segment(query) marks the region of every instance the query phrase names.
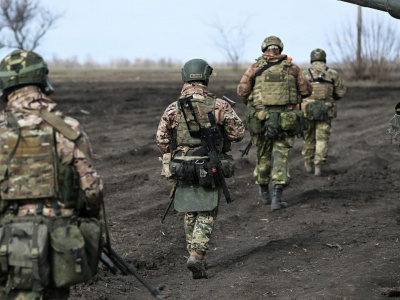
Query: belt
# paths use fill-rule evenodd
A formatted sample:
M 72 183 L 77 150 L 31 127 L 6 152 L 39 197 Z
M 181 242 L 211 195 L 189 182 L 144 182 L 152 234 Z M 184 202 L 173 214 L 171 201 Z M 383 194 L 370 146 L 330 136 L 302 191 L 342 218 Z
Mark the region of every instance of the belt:
M 294 104 L 290 104 L 286 105 L 255 105 L 256 109 L 293 109 L 297 106 Z

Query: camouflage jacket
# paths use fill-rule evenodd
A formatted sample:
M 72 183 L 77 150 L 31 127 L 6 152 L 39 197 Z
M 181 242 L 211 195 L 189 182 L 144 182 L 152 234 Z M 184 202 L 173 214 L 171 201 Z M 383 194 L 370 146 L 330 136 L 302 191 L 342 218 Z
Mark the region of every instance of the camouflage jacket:
M 321 61 L 314 61 L 311 67 L 303 71 L 303 73 L 308 80 L 310 81 L 321 75 L 325 77 L 328 81 L 332 81 L 332 87 L 330 98 L 336 100 L 338 100 L 345 96 L 346 91 L 346 87 L 344 85 L 343 81 L 336 71 L 326 66 L 325 62 Z M 313 99 L 313 94 L 307 99 Z
M 71 165 L 75 166 L 79 176 L 79 185 L 86 195 L 87 209 L 85 213 L 89 216 L 97 216 L 100 212 L 102 196 L 102 182 L 93 165 L 87 162 L 92 160 L 92 152 L 90 143 L 88 138 L 82 127 L 78 121 L 69 117 L 63 117 L 64 121 L 73 129 L 81 134 L 82 141 L 81 145 L 84 145 L 86 154 L 81 151 L 73 141 L 69 140 L 60 133 L 56 131 L 56 145 L 58 158 L 61 166 Z M 36 114 L 31 114 L 26 110 L 37 110 L 44 109 L 49 111 L 53 111 L 57 104 L 49 98 L 36 86 L 27 86 L 13 92 L 9 95 L 6 110 L 11 111 L 16 118 L 20 127 L 24 127 L 34 125 L 40 125 L 44 120 Z M 29 203 L 25 205 L 20 206 L 20 211 L 29 210 Z M 62 210 L 66 210 L 65 214 L 69 215 L 71 212 L 63 208 L 63 204 L 59 202 Z M 4 111 L 0 116 L 0 121 L 4 121 Z M 50 211 L 48 216 L 53 216 L 54 211 Z M 46 205 L 49 211 L 51 204 L 47 203 Z M 55 114 L 61 116 L 61 113 L 57 111 Z M 89 159 L 84 155 L 90 155 Z
M 287 55 L 282 54 L 274 56 L 264 53 L 257 61 L 257 62 L 249 66 L 242 77 L 240 82 L 237 88 L 237 93 L 240 99 L 247 105 L 247 100 L 253 89 L 255 83 L 255 79 L 257 71 L 261 69 L 259 62 L 261 60 L 265 61 L 265 64 L 269 62 L 275 62 L 286 59 L 291 60 Z M 302 98 L 308 97 L 312 92 L 312 88 L 309 82 L 305 77 L 298 66 L 296 64 L 292 64 L 288 70 L 289 74 L 295 77 L 298 91 Z
M 221 125 L 228 140 L 234 142 L 238 142 L 242 140 L 244 136 L 245 130 L 243 123 L 229 104 L 229 103 L 216 97 L 216 109 L 214 113 L 217 124 Z M 178 112 L 177 102 L 175 101 L 169 105 L 162 116 L 158 126 L 157 134 L 156 136 L 157 144 L 162 154 L 170 152 L 169 147 L 172 140 L 172 131 L 177 125 L 177 110 Z M 207 94 L 211 94 L 208 90 L 206 86 L 196 83 L 184 83 L 181 93 L 181 97 L 186 97 L 194 94 L 198 99 L 205 98 Z M 183 148 L 178 146 L 177 151 L 181 150 Z

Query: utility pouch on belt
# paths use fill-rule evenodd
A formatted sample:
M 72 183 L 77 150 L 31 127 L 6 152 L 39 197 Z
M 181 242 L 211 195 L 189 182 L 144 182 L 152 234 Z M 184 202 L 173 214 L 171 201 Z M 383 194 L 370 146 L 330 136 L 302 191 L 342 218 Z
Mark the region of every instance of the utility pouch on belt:
M 324 121 L 329 119 L 331 110 L 323 101 L 315 101 L 307 103 L 306 107 L 306 111 L 307 119 L 311 120 L 320 121 Z
M 6 291 L 11 289 L 40 291 L 39 290 L 48 285 L 50 269 L 48 259 L 48 229 L 46 225 L 32 222 L 25 222 L 21 223 L 8 223 L 0 227 L 0 282 L 7 281 L 6 286 Z
M 196 174 L 198 177 L 198 182 L 201 187 L 211 187 L 212 185 L 212 178 L 209 174 L 210 171 L 211 173 L 211 167 L 209 164 L 209 159 L 200 159 L 195 161 L 195 166 Z
M 186 160 L 175 158 L 171 161 L 170 165 L 171 179 L 187 181 L 197 181 L 196 169 L 195 164 L 195 160 Z
M 253 105 L 252 107 L 252 102 L 249 102 L 247 106 L 247 107 L 245 115 L 246 116 L 245 123 L 245 128 L 252 134 L 258 134 L 263 132 L 264 130 L 264 126 L 265 120 L 269 119 L 269 115 L 268 111 L 262 110 L 257 110 Z
M 221 159 L 222 171 L 225 178 L 230 178 L 234 175 L 235 171 L 235 162 L 232 155 L 229 155 L 225 154 L 223 159 Z
M 85 245 L 85 253 L 87 258 L 88 266 L 90 277 L 93 277 L 97 272 L 98 263 L 101 255 L 103 245 L 102 236 L 102 228 L 100 222 L 97 218 L 81 218 L 80 221 L 79 228 L 84 239 Z
M 302 111 L 298 109 L 292 109 L 294 110 L 284 111 L 280 113 L 280 125 L 282 130 L 288 133 L 289 136 L 292 136 L 300 134 L 305 130 L 305 124 L 304 115 Z
M 265 134 L 266 138 L 271 139 L 281 139 L 283 133 L 281 128 L 280 127 L 280 111 L 269 111 L 269 117 L 265 122 L 264 126 L 265 130 Z
M 50 244 L 52 249 L 51 256 L 51 264 L 53 280 L 56 287 L 68 287 L 76 284 L 85 282 L 91 278 L 91 273 L 86 255 L 84 238 L 77 225 L 68 225 L 56 228 L 50 235 Z
M 172 175 L 170 169 L 171 157 L 171 153 L 165 153 L 162 158 L 162 166 L 161 175 L 167 177 L 165 178 L 170 178 Z

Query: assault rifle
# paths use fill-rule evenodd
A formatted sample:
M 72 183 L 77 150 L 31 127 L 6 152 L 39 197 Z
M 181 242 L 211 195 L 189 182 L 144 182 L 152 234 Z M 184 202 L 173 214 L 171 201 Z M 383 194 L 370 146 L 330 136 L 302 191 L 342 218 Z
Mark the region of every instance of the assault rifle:
M 219 129 L 212 111 L 207 111 L 208 118 L 211 125 L 210 127 L 206 127 L 200 124 L 198 120 L 191 101 L 194 96 L 190 96 L 178 100 L 180 106 L 183 114 L 191 137 L 200 138 L 202 142 L 203 146 L 201 149 L 195 151 L 192 155 L 197 156 L 208 156 L 210 160 L 207 170 L 207 174 L 211 179 L 211 184 L 212 188 L 215 188 L 217 182 L 221 186 L 227 203 L 233 202 L 230 196 L 225 180 L 222 170 L 222 166 L 217 148 L 217 145 L 221 144 L 223 140 L 222 135 Z M 188 107 L 195 121 L 199 128 L 197 131 L 191 129 L 188 120 L 185 110 Z
M 159 217 L 161 218 L 160 222 L 163 223 L 164 219 L 165 219 L 168 212 L 170 208 L 171 207 L 175 197 L 175 193 L 177 188 L 178 183 L 176 182 L 175 182 L 170 192 L 170 201 L 163 215 Z
M 162 286 L 155 289 L 150 286 L 137 272 L 134 267 L 125 260 L 116 252 L 105 242 L 104 245 L 103 252 L 108 258 L 108 259 L 102 254 L 100 260 L 114 275 L 117 274 L 117 270 L 121 271 L 123 275 L 132 275 L 136 277 L 150 292 L 156 299 L 163 300 L 163 296 L 159 293 L 164 287 Z
M 101 202 L 103 213 L 106 240 L 103 244 L 103 252 L 108 258 L 108 259 L 103 255 L 100 256 L 100 260 L 113 274 L 117 274 L 117 270 L 121 271 L 123 275 L 132 275 L 136 277 L 150 292 L 156 299 L 160 300 L 164 299 L 160 292 L 165 286 L 158 287 L 157 289 L 152 288 L 137 272 L 134 267 L 121 257 L 118 253 L 114 251 L 111 247 L 110 237 L 108 229 L 108 220 L 106 214 L 104 201 Z

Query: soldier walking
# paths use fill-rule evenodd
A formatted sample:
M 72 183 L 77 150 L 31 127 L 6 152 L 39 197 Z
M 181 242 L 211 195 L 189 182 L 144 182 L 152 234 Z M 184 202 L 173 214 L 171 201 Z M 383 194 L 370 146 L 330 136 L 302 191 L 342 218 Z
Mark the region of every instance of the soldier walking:
M 211 129 L 219 158 L 223 167 L 223 176 L 228 177 L 233 175 L 234 166 L 233 159 L 226 154 L 230 149 L 230 143 L 242 140 L 244 133 L 244 125 L 228 102 L 218 98 L 208 90 L 208 82 L 213 70 L 207 62 L 201 59 L 192 59 L 184 64 L 182 71 L 183 88 L 179 99 L 168 106 L 160 120 L 157 133 L 157 144 L 163 156 L 164 176 L 176 180 L 177 188 L 175 194 L 174 207 L 177 212 L 185 212 L 184 225 L 187 246 L 190 256 L 187 262 L 187 267 L 192 273 L 193 279 L 207 278 L 206 267 L 204 259 L 218 210 L 218 206 L 221 195 L 221 184 L 215 181 L 214 174 L 219 172 L 213 167 L 209 167 L 211 162 L 211 153 L 204 148 L 211 145 L 205 143 L 204 137 L 198 134 L 200 127 Z M 217 124 L 211 124 L 214 117 Z
M 246 115 L 246 127 L 252 135 L 252 141 L 257 147 L 257 160 L 254 175 L 255 181 L 258 185 L 262 203 L 271 204 L 272 211 L 287 207 L 287 203 L 282 201 L 282 190 L 290 183 L 289 164 L 288 166 L 289 152 L 294 143 L 294 137 L 303 130 L 302 126 L 303 114 L 297 107 L 300 102 L 312 93 L 312 88 L 297 65 L 291 62 L 291 58 L 281 53 L 284 46 L 281 40 L 275 36 L 270 36 L 265 39 L 261 47 L 263 54 L 245 72 L 237 88 L 238 95 L 247 106 Z M 273 192 L 272 202 L 269 191 L 269 184 L 272 180 Z
M 91 147 L 88 138 L 78 121 L 66 116 L 55 110 L 56 104 L 48 96 L 53 90 L 48 78 L 48 68 L 42 57 L 31 51 L 16 50 L 5 57 L 0 64 L 0 82 L 3 93 L 1 98 L 8 103 L 5 109 L 0 115 L 0 278 L 0 298 L 8 300 L 43 299 L 68 299 L 70 286 L 87 281 L 96 273 L 100 252 L 101 233 L 99 219 L 102 186 L 101 181 L 93 166 Z
M 304 74 L 311 84 L 313 88 L 313 92 L 310 97 L 303 100 L 302 108 L 308 121 L 308 126 L 304 133 L 305 138 L 302 153 L 305 160 L 304 166 L 308 173 L 314 173 L 315 176 L 321 176 L 323 168 L 328 155 L 328 145 L 332 126 L 331 122 L 333 118 L 336 118 L 337 112 L 335 101 L 340 99 L 346 94 L 346 89 L 341 78 L 336 71 L 330 68 L 326 64 L 326 52 L 319 48 L 311 51 L 311 67 L 303 71 Z

